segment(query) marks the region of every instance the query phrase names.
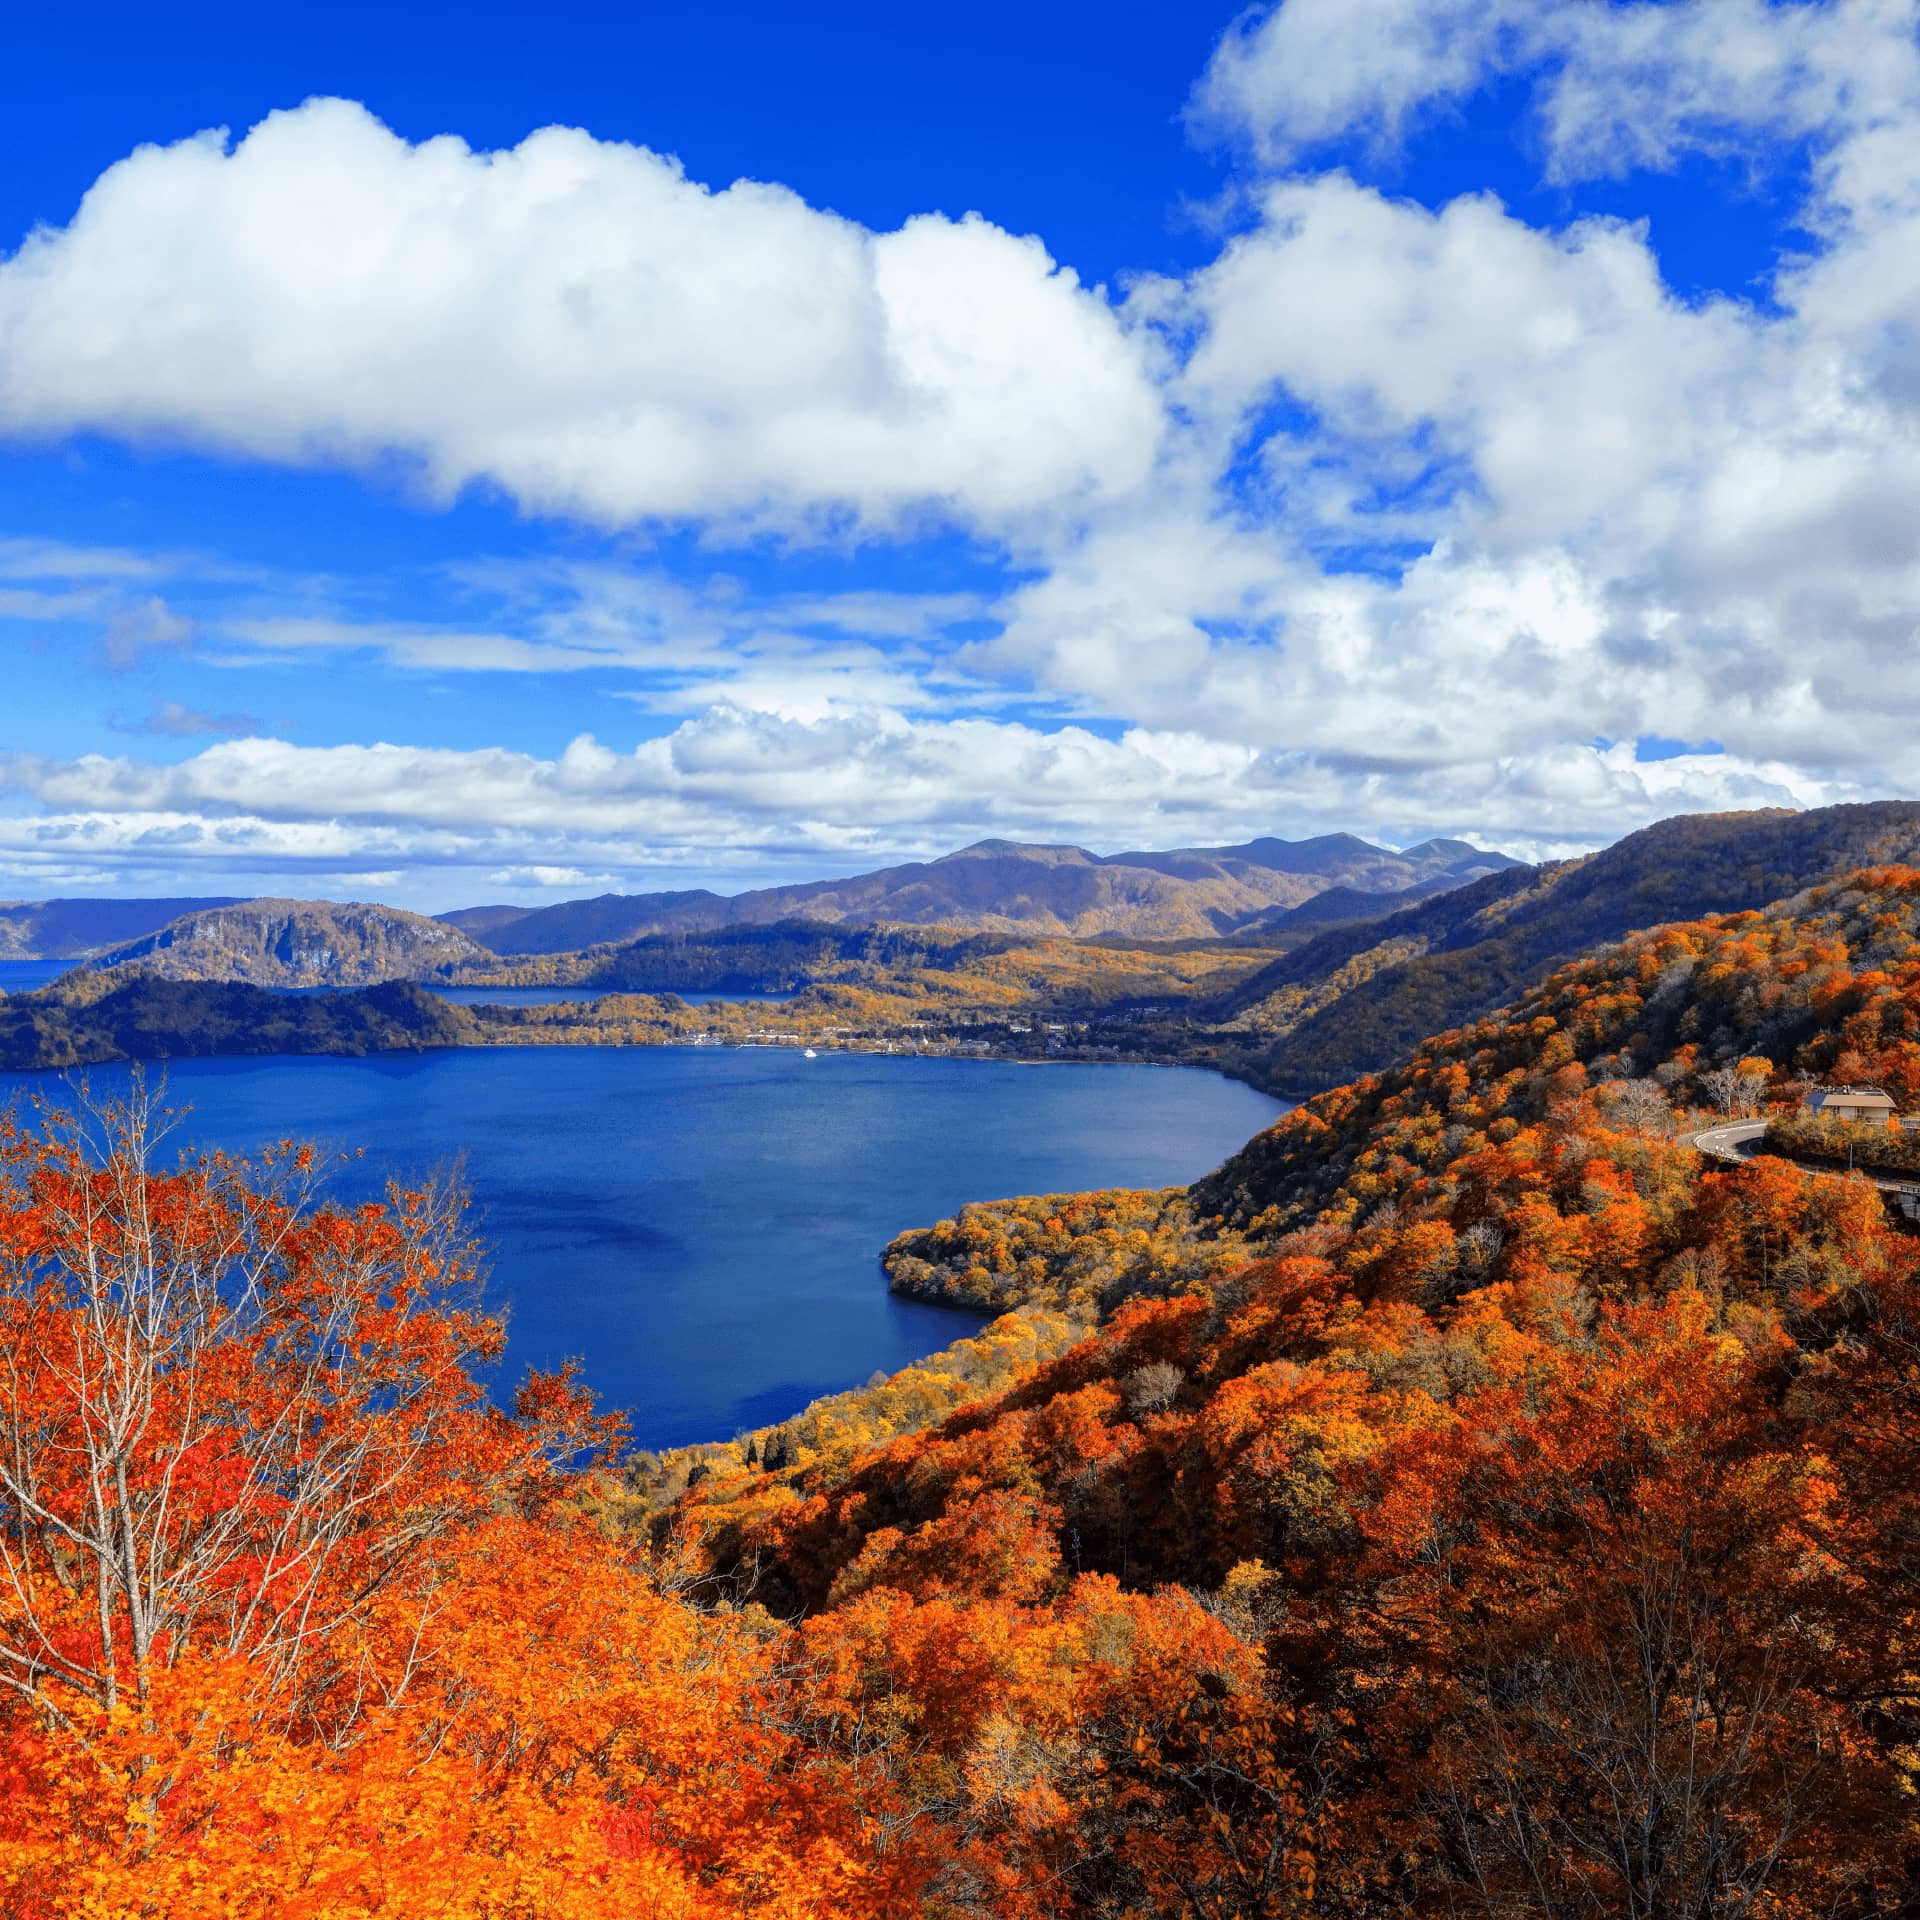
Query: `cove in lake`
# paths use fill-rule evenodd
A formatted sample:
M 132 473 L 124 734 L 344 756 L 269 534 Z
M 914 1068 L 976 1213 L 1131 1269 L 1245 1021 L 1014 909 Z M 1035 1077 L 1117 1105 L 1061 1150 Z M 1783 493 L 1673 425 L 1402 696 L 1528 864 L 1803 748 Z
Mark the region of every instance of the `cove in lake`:
M 509 1312 L 509 1353 L 497 1391 L 507 1393 L 524 1370 L 578 1356 L 603 1404 L 631 1410 L 636 1441 L 652 1448 L 720 1438 L 787 1417 L 813 1399 L 907 1364 L 969 1332 L 975 1317 L 889 1296 L 877 1258 L 896 1232 L 946 1216 L 966 1201 L 1109 1186 L 1159 1187 L 1196 1179 L 1286 1109 L 1279 1102 L 1208 1072 L 1122 1065 L 1018 1064 L 769 1049 L 568 1048 L 461 1049 L 423 1055 L 175 1061 L 165 1070 L 169 1102 L 192 1108 L 181 1137 L 242 1151 L 288 1136 L 367 1155 L 336 1174 L 331 1192 L 348 1201 L 378 1193 L 389 1175 L 415 1178 L 462 1157 L 493 1263 L 490 1297 Z M 58 1099 L 60 1075 L 0 1074 L 0 1106 L 29 1091 Z M 95 1094 L 126 1085 L 127 1068 L 92 1069 Z

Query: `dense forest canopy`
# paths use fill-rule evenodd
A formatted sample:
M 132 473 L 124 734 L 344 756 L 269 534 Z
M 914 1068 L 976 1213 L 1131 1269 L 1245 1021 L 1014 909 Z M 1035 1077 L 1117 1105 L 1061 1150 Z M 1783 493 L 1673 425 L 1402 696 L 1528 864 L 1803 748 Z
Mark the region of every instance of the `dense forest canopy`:
M 1749 1098 L 1789 1110 L 1817 1077 L 1867 1079 L 1920 1099 L 1920 872 L 1869 870 L 1766 910 L 1652 929 L 1560 971 L 1506 1016 L 1435 1038 L 1402 1069 L 1309 1101 L 1190 1194 L 1058 1196 L 977 1208 L 889 1250 L 896 1284 L 1079 1316 L 1092 1334 L 977 1404 L 913 1431 L 910 1376 L 701 1460 L 670 1511 L 699 1521 L 715 1569 L 743 1569 L 775 1607 L 836 1617 L 855 1607 L 1060 1610 L 1093 1579 L 1141 1593 L 1196 1592 L 1259 1658 L 1257 1765 L 1210 1756 L 1209 1802 L 1225 1819 L 1185 1865 L 1196 1913 L 1887 1913 L 1914 1896 L 1913 1750 L 1920 1727 L 1909 1604 L 1920 1541 L 1912 1478 L 1920 1432 L 1920 1244 L 1867 1183 L 1767 1159 L 1721 1168 L 1695 1153 L 1683 1133 Z M 1174 1912 L 1093 1851 L 1083 1811 L 1071 1912 Z M 1092 1788 L 1080 1754 L 1047 1776 L 1069 1805 Z M 689 1470 L 672 1459 L 647 1469 L 670 1492 Z M 1312 1893 L 1285 1878 L 1311 1855 Z
M 1253 1046 L 1247 1076 L 1287 1093 L 1311 1093 L 1394 1065 L 1429 1034 L 1490 1013 L 1533 984 L 1551 967 L 1633 929 L 1708 912 L 1755 909 L 1852 868 L 1920 859 L 1920 803 L 1891 801 L 1794 812 L 1766 811 L 1678 816 L 1633 834 L 1588 859 L 1496 874 L 1370 925 L 1332 934 L 1237 984 L 1218 1011 Z
M 1882 1915 L 1920 1894 L 1913 1594 L 1920 1561 L 1920 1242 L 1866 1180 L 1783 1162 L 1708 1163 L 1687 1130 L 1735 1108 L 1790 1110 L 1815 1078 L 1869 1079 L 1920 1101 L 1920 871 L 1879 867 L 1772 906 L 1640 931 L 1556 972 L 1506 1015 L 1435 1036 L 1401 1067 L 1309 1101 L 1191 1192 L 1050 1196 L 974 1208 L 889 1250 L 894 1283 L 1011 1309 L 948 1354 L 740 1440 L 619 1465 L 576 1377 L 531 1378 L 506 1412 L 481 1390 L 499 1349 L 455 1206 L 422 1192 L 346 1213 L 325 1204 L 306 1154 L 172 1163 L 150 1107 L 24 1119 L 0 1137 L 1 1495 L 0 1706 L 10 1773 L 0 1899 L 17 1914 L 190 1912 L 212 1886 L 232 1914 L 1160 1916 Z

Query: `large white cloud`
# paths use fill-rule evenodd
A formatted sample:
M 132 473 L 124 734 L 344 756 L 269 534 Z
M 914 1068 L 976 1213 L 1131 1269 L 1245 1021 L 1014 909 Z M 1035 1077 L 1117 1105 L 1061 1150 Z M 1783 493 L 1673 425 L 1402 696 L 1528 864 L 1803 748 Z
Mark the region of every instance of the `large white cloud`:
M 1536 229 L 1484 195 L 1429 209 L 1333 172 L 1291 174 L 1252 189 L 1250 224 L 1182 287 L 1161 289 L 1159 317 L 1194 345 L 1169 383 L 1180 413 L 1233 453 L 1242 476 L 1230 506 L 1163 516 L 1157 543 L 1129 505 L 1019 596 L 993 658 L 1097 706 L 1144 680 L 1162 717 L 1401 768 L 1409 780 L 1491 750 L 1521 760 L 1637 732 L 1725 741 L 1736 760 L 1800 766 L 1809 781 L 1920 789 L 1920 524 L 1906 507 L 1920 489 L 1920 67 L 1913 0 L 1852 0 L 1836 5 L 1710 0 L 1620 6 L 1594 1 L 1288 0 L 1229 35 L 1201 88 L 1201 111 L 1235 123 L 1275 163 L 1337 139 L 1393 139 L 1423 107 L 1460 99 L 1507 71 L 1535 73 L 1548 169 L 1563 178 L 1668 163 L 1685 148 L 1722 148 L 1756 169 L 1809 159 L 1803 234 L 1760 298 L 1681 298 L 1663 276 L 1658 229 L 1606 219 Z M 1336 571 L 1326 558 L 1356 548 L 1390 551 L 1390 564 Z
M 137 151 L 101 176 L 68 226 L 36 232 L 0 270 L 0 430 L 161 435 L 277 461 L 413 459 L 436 495 L 488 482 L 526 506 L 613 524 L 694 517 L 798 527 L 825 519 L 884 526 L 927 506 L 994 529 L 1136 486 L 1149 470 L 1161 421 L 1139 351 L 1106 301 L 1026 240 L 979 219 L 925 215 L 883 235 L 809 206 L 785 188 L 747 181 L 711 192 L 667 157 L 562 128 L 544 129 L 510 151 L 478 154 L 453 137 L 409 146 L 352 102 L 321 100 L 271 116 L 235 145 L 219 134 Z

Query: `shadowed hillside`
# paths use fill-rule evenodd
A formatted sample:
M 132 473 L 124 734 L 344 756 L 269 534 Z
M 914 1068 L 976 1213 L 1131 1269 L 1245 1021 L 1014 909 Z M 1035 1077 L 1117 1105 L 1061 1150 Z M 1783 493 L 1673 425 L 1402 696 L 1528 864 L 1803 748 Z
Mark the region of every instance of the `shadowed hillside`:
M 49 990 L 0 998 L 0 1069 L 65 1068 L 117 1061 L 221 1055 L 360 1055 L 381 1051 L 410 1051 L 471 1043 L 478 1030 L 471 1015 L 417 986 L 398 981 L 344 992 L 300 996 L 232 983 L 168 980 L 138 969 L 78 976 Z
M 1337 931 L 1298 949 L 1241 984 L 1208 1014 L 1257 1037 L 1246 1070 L 1281 1092 L 1310 1092 L 1389 1065 L 1425 1037 L 1503 1005 L 1553 965 L 1630 929 L 1697 913 L 1756 908 L 1849 868 L 1920 858 L 1920 803 L 1902 801 L 1827 808 L 1798 814 L 1770 811 L 1677 817 L 1645 829 L 1582 861 L 1501 873 L 1376 923 Z

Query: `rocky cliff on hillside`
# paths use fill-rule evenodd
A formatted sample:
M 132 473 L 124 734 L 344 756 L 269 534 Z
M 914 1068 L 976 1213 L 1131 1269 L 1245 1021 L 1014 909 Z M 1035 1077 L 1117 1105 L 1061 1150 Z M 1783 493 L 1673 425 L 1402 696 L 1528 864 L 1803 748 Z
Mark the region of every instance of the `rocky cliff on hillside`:
M 227 981 L 281 988 L 348 988 L 423 977 L 446 968 L 486 961 L 488 952 L 460 930 L 425 916 L 374 904 L 261 899 L 181 917 L 156 932 L 97 954 L 91 965 L 103 971 L 134 966 L 163 978 L 190 981 Z

